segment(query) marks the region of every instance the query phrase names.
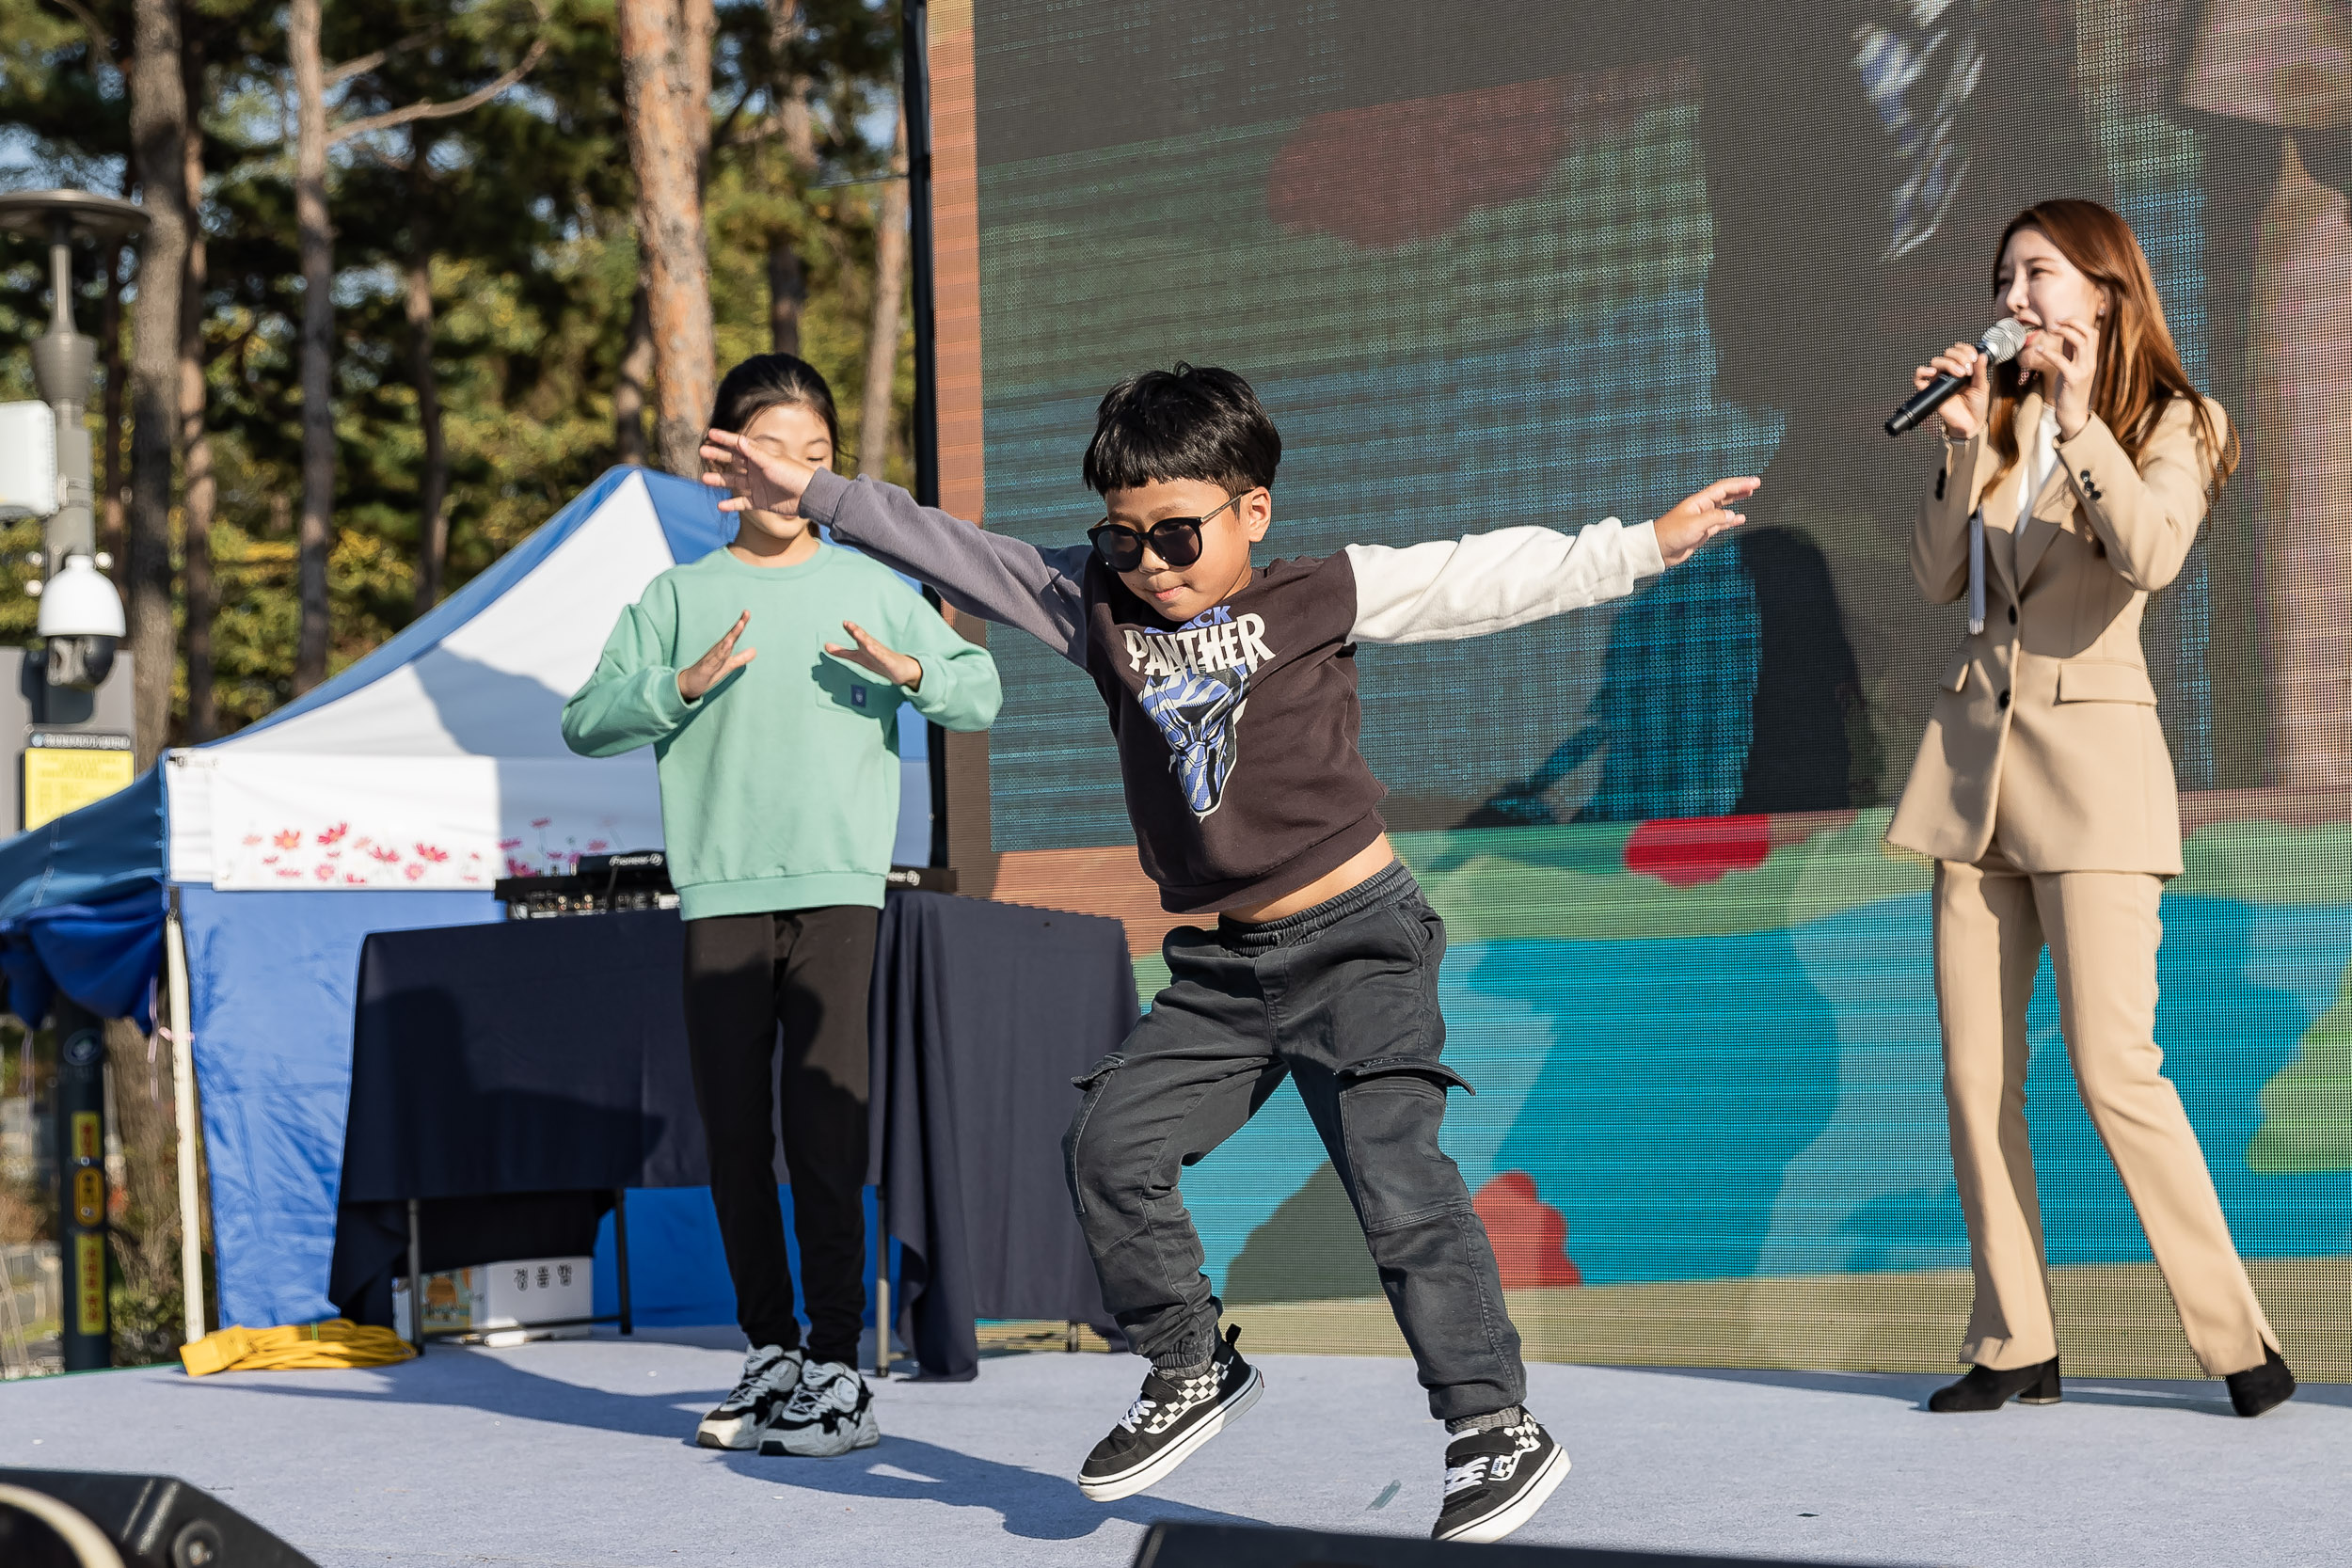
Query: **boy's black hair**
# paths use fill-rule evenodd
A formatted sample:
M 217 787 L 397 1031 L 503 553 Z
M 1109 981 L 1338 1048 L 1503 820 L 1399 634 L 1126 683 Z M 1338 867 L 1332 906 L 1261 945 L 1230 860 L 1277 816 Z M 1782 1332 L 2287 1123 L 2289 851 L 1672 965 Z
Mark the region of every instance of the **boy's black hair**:
M 824 377 L 812 365 L 793 355 L 772 353 L 751 356 L 731 369 L 722 380 L 716 393 L 709 428 L 739 434 L 767 408 L 782 405 L 803 405 L 821 417 L 836 453 L 840 446 L 837 413 L 834 396 Z
M 1230 371 L 1179 362 L 1172 371 L 1152 370 L 1128 378 L 1112 388 L 1099 404 L 1097 428 L 1086 452 L 1082 471 L 1085 483 L 1099 495 L 1163 481 L 1190 480 L 1216 483 L 1232 495 L 1272 484 L 1281 454 L 1281 438 L 1247 380 Z

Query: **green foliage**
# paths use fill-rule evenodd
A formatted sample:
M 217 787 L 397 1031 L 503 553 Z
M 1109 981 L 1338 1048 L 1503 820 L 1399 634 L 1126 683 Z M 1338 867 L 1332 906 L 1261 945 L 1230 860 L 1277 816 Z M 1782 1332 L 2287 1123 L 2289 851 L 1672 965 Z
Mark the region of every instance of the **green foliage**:
M 489 565 L 617 459 L 613 397 L 638 270 L 611 0 L 388 0 L 326 8 L 325 51 L 330 64 L 386 50 L 382 64 L 329 90 L 334 121 L 458 97 L 497 77 L 542 36 L 548 46 L 523 84 L 469 113 L 346 139 L 329 161 L 335 238 L 337 491 L 330 671 L 360 657 L 413 618 L 424 448 L 402 282 L 412 258 L 426 257 L 434 311 L 432 348 L 450 472 L 447 593 Z M 223 0 L 183 0 L 183 28 L 203 64 L 196 106 L 203 137 L 207 419 L 218 495 L 212 544 L 220 607 L 213 624 L 216 699 L 224 730 L 259 719 L 291 696 L 297 616 L 294 526 L 301 474 L 296 332 L 302 303 L 292 185 L 292 87 L 282 10 Z M 778 61 L 763 4 L 723 3 L 711 98 L 715 137 L 706 196 L 720 368 L 770 346 L 767 258 L 771 235 L 788 235 L 808 278 L 801 350 L 833 382 L 854 451 L 873 282 L 874 230 L 897 70 L 895 8 L 860 0 L 803 0 L 803 32 Z M 0 0 L 0 126 L 24 151 L 0 182 L 125 190 L 128 83 L 102 61 L 129 55 L 129 0 L 95 0 L 103 47 L 51 0 Z M 14 236 L 0 236 L 0 399 L 32 395 L 25 345 L 48 322 L 45 253 Z M 40 530 L 29 522 L 0 529 L 0 641 L 30 639 L 36 603 L 22 592 Z M 777 84 L 787 71 L 805 80 L 818 166 L 796 169 L 776 129 Z M 902 330 L 892 476 L 909 478 L 905 430 L 912 401 L 911 336 Z M 101 319 L 101 258 L 78 257 L 76 319 L 87 332 Z M 185 668 L 176 678 L 176 724 L 185 716 Z

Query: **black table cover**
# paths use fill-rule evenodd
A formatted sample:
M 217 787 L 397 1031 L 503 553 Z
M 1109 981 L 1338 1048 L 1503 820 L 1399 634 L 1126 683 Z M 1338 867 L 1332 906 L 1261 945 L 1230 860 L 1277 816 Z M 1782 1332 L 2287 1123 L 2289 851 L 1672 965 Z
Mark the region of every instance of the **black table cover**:
M 407 1199 L 421 1199 L 422 1266 L 429 1271 L 517 1257 L 585 1253 L 616 1188 L 705 1185 L 707 1172 L 681 1028 L 682 923 L 670 911 L 374 933 L 361 950 L 349 1119 L 328 1296 L 358 1322 L 389 1323 L 391 1279 L 405 1265 Z M 894 1318 L 927 1377 L 971 1377 L 977 1368 L 976 1318 L 1101 1319 L 1100 1294 L 1066 1196 L 1058 1139 L 1075 1101 L 1070 1081 L 1121 1040 L 1137 1014 L 1124 931 L 1115 921 L 923 892 L 892 891 L 882 912 L 872 997 L 873 1164 L 891 1235 L 902 1243 L 902 1287 Z

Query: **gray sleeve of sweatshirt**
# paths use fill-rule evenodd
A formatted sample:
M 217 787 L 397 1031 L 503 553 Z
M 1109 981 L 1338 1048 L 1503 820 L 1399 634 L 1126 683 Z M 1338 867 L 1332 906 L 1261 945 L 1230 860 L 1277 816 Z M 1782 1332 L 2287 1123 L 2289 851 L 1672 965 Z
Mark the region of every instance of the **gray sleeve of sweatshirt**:
M 799 504 L 802 515 L 833 530 L 836 539 L 934 588 L 956 609 L 1031 634 L 1080 667 L 1085 666 L 1087 630 L 1081 586 L 1089 546 L 1045 550 L 1021 540 L 985 531 L 937 509 L 923 507 L 901 488 L 863 477 L 850 482 L 828 470 L 817 472 Z

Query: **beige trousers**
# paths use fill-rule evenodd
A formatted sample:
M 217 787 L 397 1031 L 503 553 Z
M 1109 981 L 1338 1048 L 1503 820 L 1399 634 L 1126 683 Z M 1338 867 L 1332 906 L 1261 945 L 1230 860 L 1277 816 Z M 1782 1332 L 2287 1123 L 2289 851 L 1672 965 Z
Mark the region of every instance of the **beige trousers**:
M 2221 1376 L 2259 1365 L 2276 1342 L 2233 1245 L 2199 1144 L 2153 1039 L 2161 879 L 2150 873 L 2023 872 L 1996 842 L 1976 864 L 1938 862 L 1934 884 L 1934 957 L 1952 1155 L 1970 1243 L 1976 1298 L 1960 1360 L 2000 1370 L 2033 1365 L 2058 1354 L 2025 1105 L 2028 1054 L 2026 1011 L 2043 946 L 2050 948 L 2064 1037 L 2084 1102 L 2137 1210 L 2190 1343 L 2208 1374 Z

